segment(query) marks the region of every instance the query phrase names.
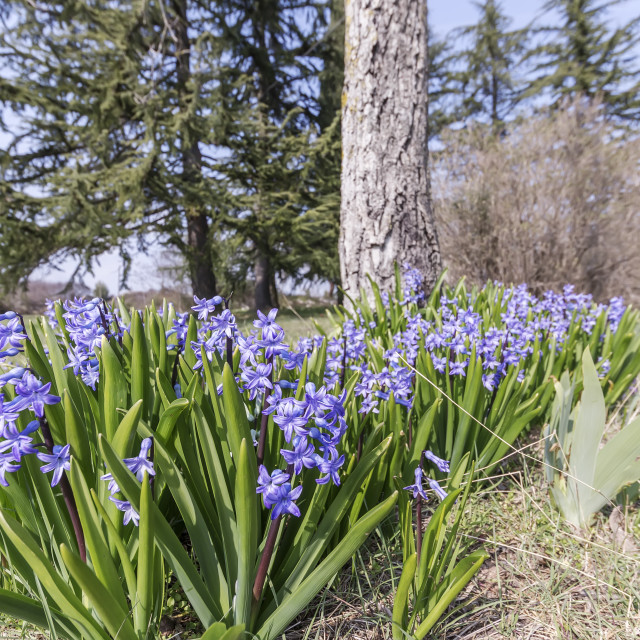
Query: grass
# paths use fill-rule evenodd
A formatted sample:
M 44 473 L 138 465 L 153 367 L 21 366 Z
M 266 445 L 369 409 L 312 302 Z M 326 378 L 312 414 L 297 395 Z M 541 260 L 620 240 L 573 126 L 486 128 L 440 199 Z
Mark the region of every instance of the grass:
M 541 465 L 524 459 L 502 476 L 471 494 L 460 530 L 462 543 L 472 549 L 484 546 L 491 556 L 428 638 L 442 640 L 629 640 L 640 637 L 640 556 L 632 541 L 640 539 L 640 514 L 637 504 L 613 515 L 611 509 L 599 514 L 589 532 L 576 531 L 563 522 L 551 504 Z M 392 638 L 391 615 L 393 596 L 401 570 L 401 551 L 399 537 L 392 524 L 376 530 L 349 566 L 345 568 L 286 633 L 286 640 L 326 640 L 337 638 L 356 640 L 386 640 Z M 627 537 L 616 532 L 616 522 L 622 521 Z
M 462 536 L 473 544 L 483 544 L 491 556 L 465 593 L 474 602 L 463 607 L 443 625 L 442 638 L 489 639 L 510 638 L 517 639 L 594 638 L 626 640 L 640 635 L 640 569 L 638 555 L 624 553 L 605 513 L 598 514 L 595 524 L 588 532 L 575 531 L 563 522 L 551 505 L 540 467 L 530 469 L 526 465 L 503 481 L 474 495 L 469 504 L 469 516 L 463 520 Z M 640 534 L 638 510 L 627 511 L 626 529 L 633 536 Z
M 283 329 L 285 333 L 285 341 L 290 344 L 295 344 L 299 338 L 316 335 L 320 332 L 330 332 L 333 327 L 326 314 L 327 305 L 304 306 L 298 301 L 294 301 L 286 307 L 283 303 L 279 310 L 276 321 Z M 252 323 L 256 316 L 255 311 L 243 310 L 234 312 L 240 331 L 246 334 L 254 328 Z

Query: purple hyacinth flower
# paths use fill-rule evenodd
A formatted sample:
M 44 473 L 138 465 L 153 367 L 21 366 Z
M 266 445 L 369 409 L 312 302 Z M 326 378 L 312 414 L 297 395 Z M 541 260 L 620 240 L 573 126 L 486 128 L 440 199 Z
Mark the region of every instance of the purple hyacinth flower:
M 27 336 L 23 331 L 22 323 L 19 317 L 15 316 L 9 319 L 7 325 L 0 323 L 0 350 L 5 349 L 7 346 L 11 348 L 19 350 L 22 346 L 21 342 L 28 338 Z M 3 314 L 5 317 L 14 312 L 10 312 L 6 314 Z
M 148 453 L 152 446 L 152 438 L 145 438 L 141 444 L 139 455 L 135 457 L 124 459 L 123 462 L 136 477 L 139 482 L 143 481 L 145 472 L 150 476 L 154 476 L 155 472 L 152 462 L 147 459 Z
M 126 525 L 131 521 L 133 521 L 134 526 L 139 526 L 139 514 L 135 510 L 129 501 L 120 500 L 116 499 L 111 496 L 109 499 L 111 501 L 115 504 L 118 509 L 124 513 L 123 524 Z
M 19 432 L 17 426 L 12 422 L 7 424 L 4 429 L 2 434 L 5 440 L 0 443 L 0 452 L 3 453 L 10 450 L 13 458 L 15 462 L 20 462 L 22 455 L 27 455 L 33 453 L 37 453 L 36 449 L 32 447 L 32 442 L 33 438 L 29 435 L 38 429 L 39 425 L 38 421 L 32 421 L 27 425 L 23 431 Z
M 62 445 L 54 445 L 52 454 L 38 453 L 37 458 L 46 464 L 39 468 L 44 474 L 54 470 L 53 477 L 51 483 L 51 487 L 55 486 L 60 482 L 63 472 L 70 470 L 70 444 Z
M 293 465 L 295 474 L 300 474 L 302 470 L 303 466 L 307 468 L 312 468 L 316 466 L 316 458 L 314 444 L 309 443 L 306 437 L 296 437 L 294 440 L 294 447 L 293 451 L 282 449 L 281 453 L 286 462 Z
M 273 510 L 270 518 L 274 520 L 285 513 L 300 517 L 300 510 L 295 504 L 294 500 L 298 499 L 302 491 L 302 485 L 300 485 L 294 489 L 291 489 L 291 484 L 288 482 L 278 487 L 273 506 Z
M 44 406 L 58 403 L 62 398 L 48 393 L 51 387 L 51 383 L 42 384 L 34 375 L 27 371 L 23 376 L 20 382 L 16 383 L 15 388 L 19 398 L 16 398 L 13 409 L 20 411 L 29 406 L 34 412 L 36 416 L 40 418 L 44 417 Z
M 208 315 L 214 314 L 216 306 L 220 305 L 223 301 L 222 297 L 216 296 L 210 299 L 206 299 L 204 298 L 200 299 L 194 296 L 194 301 L 197 303 L 191 308 L 198 313 L 198 318 L 206 322 Z
M 250 399 L 254 399 L 258 392 L 264 391 L 266 388 L 273 389 L 273 384 L 269 378 L 272 371 L 272 365 L 262 363 L 257 365 L 255 370 L 248 368 L 242 372 L 241 377 L 245 383 L 244 388 L 248 390 Z
M 326 456 L 318 461 L 317 465 L 320 472 L 326 474 L 326 475 L 316 480 L 317 484 L 325 484 L 332 480 L 335 486 L 340 486 L 340 478 L 338 472 L 345 460 L 345 456 L 343 454 L 337 459 L 335 451 L 331 451 L 329 457 Z
M 436 456 L 430 450 L 426 450 L 424 453 L 425 458 L 430 461 L 442 472 L 450 472 L 449 462 Z
M 465 368 L 467 364 L 466 362 L 453 361 L 450 365 L 450 375 L 457 375 L 466 376 Z
M 441 487 L 437 481 L 433 479 L 429 479 L 429 483 L 430 487 L 436 494 L 442 501 L 447 497 L 448 493 Z
M 0 485 L 6 487 L 10 485 L 5 477 L 6 473 L 12 473 L 20 469 L 22 465 L 14 464 L 14 460 L 12 454 L 8 454 L 0 457 Z
M 123 461 L 128 468 L 136 477 L 139 482 L 143 481 L 145 472 L 150 476 L 155 476 L 155 471 L 153 467 L 153 462 L 147 459 L 149 451 L 152 445 L 152 438 L 145 438 L 141 444 L 139 455 L 135 457 L 124 459 Z M 120 491 L 120 489 L 111 472 L 101 476 L 101 480 L 109 481 L 108 489 L 112 495 Z
M 286 472 L 278 469 L 274 470 L 272 474 L 269 474 L 265 466 L 260 464 L 259 471 L 257 493 L 262 493 L 265 508 L 271 508 L 277 497 L 277 493 L 279 486 L 288 481 L 290 477 Z
M 422 484 L 423 472 L 422 468 L 418 466 L 414 472 L 414 484 L 403 488 L 412 492 L 414 498 L 417 498 L 419 494 L 424 500 L 428 500 L 428 496 L 425 492 Z
M 13 411 L 10 403 L 5 403 L 3 394 L 0 394 L 0 435 L 4 437 L 4 432 L 8 424 L 14 422 L 19 416 L 18 412 Z
M 259 310 L 257 311 L 258 319 L 253 321 L 253 326 L 262 330 L 261 334 L 262 340 L 279 340 L 284 333 L 282 327 L 275 323 L 275 321 L 278 311 L 277 307 L 269 311 L 268 315 L 266 315 Z
M 431 354 L 433 365 L 435 370 L 440 373 L 445 373 L 447 361 L 446 357 L 439 357 Z
M 294 432 L 300 436 L 304 436 L 308 434 L 309 430 L 305 428 L 310 418 L 311 412 L 309 408 L 306 409 L 293 399 L 289 398 L 280 403 L 274 416 L 274 421 L 284 433 L 286 442 L 290 442 Z

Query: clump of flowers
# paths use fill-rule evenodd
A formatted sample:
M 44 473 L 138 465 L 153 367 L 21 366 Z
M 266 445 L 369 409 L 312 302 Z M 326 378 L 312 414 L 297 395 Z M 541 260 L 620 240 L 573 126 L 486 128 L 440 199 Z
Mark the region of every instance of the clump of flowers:
M 54 471 L 51 486 L 56 486 L 61 480 L 63 471 L 69 469 L 69 445 L 54 444 L 45 417 L 45 406 L 60 403 L 60 397 L 49 393 L 52 383 L 43 383 L 28 369 L 21 367 L 14 367 L 0 376 L 0 388 L 13 387 L 13 397 L 7 401 L 4 393 L 0 393 L 0 475 L 0 485 L 9 486 L 6 474 L 18 471 L 21 467 L 22 458 L 27 455 L 34 454 L 45 463 L 41 468 L 44 474 Z M 28 338 L 21 316 L 12 311 L 0 314 L 0 361 L 17 355 L 24 351 L 24 343 Z M 31 421 L 21 430 L 17 423 L 24 412 L 34 414 L 36 419 Z M 41 428 L 45 443 L 34 443 L 34 434 Z M 37 447 L 45 447 L 48 452 L 39 452 Z
M 202 352 L 211 361 L 215 352 L 223 358 L 228 351 L 228 340 L 234 340 L 240 352 L 239 369 L 235 377 L 241 391 L 245 392 L 255 408 L 252 414 L 261 419 L 256 429 L 258 461 L 262 462 L 265 438 L 271 415 L 277 428 L 281 429 L 288 447 L 280 451 L 287 470 L 277 469 L 270 472 L 261 464 L 258 491 L 262 496 L 265 507 L 272 510 L 272 520 L 285 514 L 300 515 L 295 502 L 301 492 L 301 485 L 296 486 L 296 481 L 304 469 L 318 469 L 321 475 L 315 482 L 340 484 L 339 471 L 345 459 L 339 452 L 339 444 L 346 430 L 344 402 L 346 394 L 336 389 L 340 370 L 336 358 L 328 357 L 324 384 L 319 386 L 309 381 L 304 383 L 304 393 L 297 394 L 300 381 L 290 375 L 301 368 L 306 357 L 322 344 L 322 339 L 302 339 L 294 349 L 284 342 L 285 332 L 277 322 L 278 309 L 272 309 L 267 315 L 258 310 L 253 330 L 246 336 L 239 332 L 235 318 L 228 308 L 213 316 L 223 299 L 218 297 L 209 300 L 195 299 L 194 309 L 203 321 L 198 333 L 198 340 L 191 344 L 196 360 L 195 369 L 202 369 Z
M 114 335 L 120 339 L 123 335 L 115 311 L 99 298 L 94 298 L 88 301 L 75 297 L 73 301 L 68 300 L 63 303 L 65 324 L 68 333 L 73 346 L 68 349 L 69 362 L 67 368 L 73 367 L 74 375 L 79 375 L 85 384 L 95 390 L 99 375 L 99 363 L 94 351 L 100 348 L 103 336 Z
M 511 368 L 518 369 L 517 380 L 522 383 L 527 373 L 526 365 L 537 343 L 541 349 L 555 348 L 557 353 L 561 352 L 571 326 L 577 326 L 587 339 L 592 333 L 601 314 L 605 313 L 609 328 L 614 334 L 626 309 L 621 298 L 613 298 L 608 306 L 595 304 L 591 295 L 576 293 L 572 285 L 566 285 L 561 293 L 547 291 L 538 299 L 523 285 L 497 290 L 496 301 L 505 304 L 498 325 L 481 316 L 474 308 L 475 298 L 465 299 L 441 297 L 436 322 L 426 320 L 419 306 L 423 299 L 421 274 L 405 264 L 404 277 L 404 328 L 393 336 L 393 348 L 384 352 L 385 367 L 377 372 L 367 354 L 366 340 L 374 339 L 374 331 L 364 320 L 361 313 L 344 322 L 343 328 L 350 367 L 361 373 L 355 394 L 362 399 L 359 412 L 377 414 L 380 400 L 388 400 L 392 393 L 396 402 L 410 409 L 412 405 L 413 373 L 410 367 L 414 366 L 420 349 L 425 348 L 435 372 L 448 376 L 452 379 L 465 378 L 472 353 L 482 361 L 482 384 L 487 391 L 494 393 Z M 332 364 L 338 369 L 343 347 L 338 341 L 332 347 Z M 600 370 L 603 376 L 608 372 L 611 363 L 603 360 Z M 381 297 L 389 317 L 390 297 L 386 295 Z M 478 298 L 485 296 L 486 287 L 478 293 Z

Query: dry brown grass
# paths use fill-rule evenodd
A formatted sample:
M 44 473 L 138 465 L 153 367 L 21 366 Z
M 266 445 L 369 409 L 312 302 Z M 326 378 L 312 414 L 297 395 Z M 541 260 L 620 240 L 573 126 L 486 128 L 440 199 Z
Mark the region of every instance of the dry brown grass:
M 525 465 L 509 473 L 497 484 L 483 488 L 470 499 L 461 532 L 471 547 L 485 546 L 491 557 L 449 610 L 447 616 L 428 638 L 432 640 L 632 640 L 640 637 L 640 553 L 624 553 L 618 536 L 610 527 L 608 513 L 600 514 L 590 532 L 577 532 L 562 523 L 550 504 L 540 467 L 530 468 Z M 401 569 L 399 538 L 391 522 L 375 530 L 366 545 L 286 632 L 283 640 L 392 640 L 391 615 L 393 597 Z M 0 628 L 0 638 L 38 640 L 48 636 L 9 625 Z M 637 543 L 640 539 L 640 516 L 636 505 L 624 513 L 624 527 Z M 185 639 L 194 635 L 176 630 L 164 637 Z
M 626 533 L 627 544 L 611 524 L 610 513 L 599 514 L 593 527 L 587 532 L 575 531 L 561 521 L 550 502 L 540 466 L 522 461 L 522 466 L 513 470 L 495 485 L 482 487 L 470 500 L 460 533 L 473 549 L 484 545 L 491 557 L 449 610 L 447 616 L 428 638 L 442 640 L 628 640 L 640 637 L 640 555 L 634 546 L 640 538 L 640 518 L 637 504 L 623 512 L 622 525 Z M 337 638 L 357 640 L 385 640 L 392 637 L 390 620 L 394 593 L 401 568 L 399 538 L 379 528 L 352 564 L 343 571 L 286 633 L 286 640 L 327 640 Z

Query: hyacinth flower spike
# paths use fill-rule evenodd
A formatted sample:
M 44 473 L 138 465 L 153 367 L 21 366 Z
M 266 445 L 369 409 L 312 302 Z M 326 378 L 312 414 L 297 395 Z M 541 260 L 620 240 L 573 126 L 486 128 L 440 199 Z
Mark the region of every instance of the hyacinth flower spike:
M 420 561 L 422 542 L 422 501 L 429 499 L 423 487 L 423 479 L 424 473 L 421 465 L 425 459 L 429 460 L 442 472 L 449 472 L 449 462 L 438 457 L 427 449 L 422 455 L 419 463 L 414 472 L 414 484 L 403 488 L 412 492 L 413 496 L 416 500 L 416 518 L 417 522 L 416 531 L 416 549 L 417 561 Z M 429 486 L 442 501 L 448 494 L 440 486 L 437 481 L 433 479 L 428 479 Z
M 422 500 L 429 500 L 422 485 L 423 471 L 419 465 L 414 472 L 414 484 L 403 488 L 412 492 L 413 496 L 416 500 L 416 552 L 418 563 L 420 559 L 422 544 Z

